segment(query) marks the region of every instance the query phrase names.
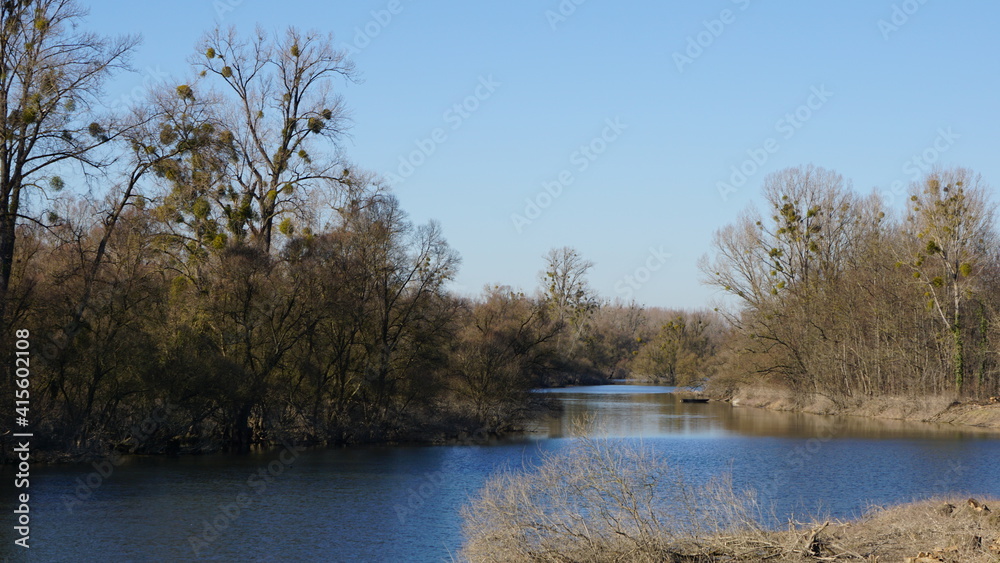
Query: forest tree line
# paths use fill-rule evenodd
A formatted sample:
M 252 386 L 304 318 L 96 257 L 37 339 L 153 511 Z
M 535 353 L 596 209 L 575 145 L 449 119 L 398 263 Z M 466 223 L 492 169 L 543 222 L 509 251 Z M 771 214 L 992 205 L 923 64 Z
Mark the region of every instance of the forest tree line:
M 678 351 L 680 339 L 702 342 L 705 326 L 686 327 L 677 313 L 665 333 L 639 306 L 603 301 L 587 284 L 591 264 L 571 248 L 555 248 L 540 261 L 539 286 L 530 293 L 495 284 L 473 298 L 447 291 L 461 261 L 436 224 L 414 225 L 382 180 L 352 165 L 341 148 L 350 121 L 339 90 L 358 76 L 352 63 L 327 35 L 291 29 L 283 33 L 207 32 L 192 57 L 189 83 L 155 85 L 144 100 L 115 112 L 103 93 L 108 81 L 125 70 L 139 42 L 137 37 L 105 37 L 81 31 L 85 10 L 73 0 L 3 2 L 0 29 L 0 308 L 4 350 L 12 350 L 15 329 L 31 331 L 30 421 L 38 449 L 76 454 L 99 453 L 113 447 L 139 452 L 206 451 L 227 447 L 242 449 L 286 439 L 309 443 L 444 439 L 466 432 L 501 432 L 514 428 L 530 413 L 532 388 L 622 376 L 633 363 L 670 378 L 693 371 L 697 359 Z M 13 362 L 4 362 L 1 394 L 12 398 L 15 388 Z M 138 439 L 135 432 L 154 412 L 168 415 Z M 3 401 L 3 420 L 13 420 L 12 401 Z
M 905 209 L 889 208 L 878 194 L 859 196 L 839 173 L 812 166 L 785 169 L 763 179 L 764 210 L 752 206 L 736 222 L 716 231 L 713 254 L 700 264 L 707 281 L 736 301 L 727 315 L 730 331 L 713 384 L 723 391 L 746 385 L 762 385 L 824 395 L 836 402 L 876 396 L 915 397 L 933 395 L 979 400 L 1000 395 L 997 362 L 1000 340 L 996 319 L 1000 306 L 1000 264 L 991 188 L 973 171 L 956 167 L 931 171 L 911 185 Z

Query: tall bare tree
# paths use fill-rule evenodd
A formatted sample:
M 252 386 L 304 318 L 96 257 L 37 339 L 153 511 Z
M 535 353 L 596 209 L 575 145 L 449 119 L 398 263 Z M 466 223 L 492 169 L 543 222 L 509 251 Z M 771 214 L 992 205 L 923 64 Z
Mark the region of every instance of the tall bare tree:
M 962 334 L 962 304 L 973 294 L 977 278 L 973 275 L 983 264 L 994 241 L 993 209 L 988 204 L 987 189 L 980 176 L 962 168 L 932 172 L 912 188 L 909 219 L 909 228 L 916 243 L 915 255 L 911 262 L 915 278 L 924 285 L 929 308 L 936 312 L 945 328 L 952 334 L 954 347 L 953 370 L 956 391 L 961 392 L 964 384 L 965 352 Z
M 230 174 L 233 185 L 223 194 L 229 201 L 223 205 L 235 235 L 247 237 L 266 252 L 270 252 L 275 226 L 288 233 L 292 227 L 291 218 L 300 202 L 296 195 L 309 188 L 344 181 L 346 173 L 337 143 L 345 133 L 348 119 L 341 97 L 334 93 L 335 78 L 354 80 L 354 67 L 344 51 L 335 50 L 329 36 L 289 29 L 282 35 L 273 37 L 259 28 L 250 40 L 242 38 L 231 28 L 226 31 L 216 29 L 203 38 L 195 63 L 197 69 L 221 82 L 224 106 L 219 117 L 226 129 L 232 132 L 236 156 Z
M 72 0 L 4 1 L 0 7 L 0 120 L 0 318 L 4 317 L 16 246 L 17 226 L 23 220 L 39 220 L 25 213 L 24 207 L 32 193 L 59 189 L 63 183 L 55 173 L 60 165 L 74 163 L 90 168 L 103 168 L 114 159 L 98 149 L 120 134 L 121 129 L 114 121 L 96 118 L 101 85 L 116 70 L 124 68 L 138 38 L 131 36 L 110 38 L 79 31 L 77 27 L 86 12 Z
M 598 302 L 595 293 L 589 286 L 587 275 L 594 266 L 593 262 L 582 257 L 574 248 L 563 247 L 551 250 L 544 256 L 545 268 L 541 276 L 542 290 L 547 300 L 554 310 L 557 319 L 579 329 L 597 306 Z
M 729 319 L 757 344 L 751 348 L 761 360 L 755 369 L 780 377 L 783 382 L 794 385 L 810 384 L 816 391 L 819 381 L 814 372 L 816 355 L 836 341 L 831 331 L 833 311 L 823 301 L 823 288 L 836 281 L 851 262 L 860 241 L 867 240 L 864 231 L 879 227 L 880 216 L 861 211 L 865 206 L 877 203 L 863 200 L 855 195 L 840 174 L 810 165 L 786 169 L 769 175 L 764 180 L 763 193 L 771 217 L 765 218 L 755 209 L 749 209 L 737 222 L 718 231 L 713 241 L 717 252 L 714 262 L 702 260 L 701 267 L 707 277 L 706 281 L 739 298 L 744 309 Z

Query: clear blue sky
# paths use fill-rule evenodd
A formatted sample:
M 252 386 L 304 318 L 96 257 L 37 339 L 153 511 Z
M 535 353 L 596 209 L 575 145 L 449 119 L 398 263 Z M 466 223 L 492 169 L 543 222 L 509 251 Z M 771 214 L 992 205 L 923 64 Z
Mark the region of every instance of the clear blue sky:
M 909 183 L 916 168 L 910 159 L 927 151 L 939 164 L 968 166 L 982 173 L 990 185 L 1000 185 L 998 87 L 1000 60 L 999 5 L 987 1 L 883 0 L 820 2 L 717 0 L 711 2 L 572 0 L 559 0 L 498 2 L 178 0 L 170 2 L 83 1 L 92 8 L 89 26 L 104 32 L 141 32 L 145 41 L 133 61 L 138 73 L 120 77 L 108 90 L 111 96 L 126 95 L 153 74 L 181 84 L 190 75 L 186 62 L 200 34 L 217 25 L 280 30 L 289 25 L 334 32 L 337 44 L 352 45 L 363 81 L 343 90 L 355 123 L 345 149 L 358 166 L 404 179 L 394 189 L 416 223 L 436 219 L 464 260 L 455 288 L 474 294 L 486 283 L 506 283 L 532 291 L 546 250 L 569 245 L 596 263 L 590 283 L 606 297 L 625 297 L 626 275 L 645 277 L 641 267 L 662 265 L 631 295 L 642 304 L 672 307 L 706 307 L 716 295 L 698 282 L 697 259 L 709 250 L 712 232 L 732 220 L 756 197 L 765 174 L 790 166 L 812 163 L 839 171 L 860 191 L 891 190 L 894 182 Z M 751 154 L 768 156 L 737 190 L 724 199 L 717 189 Z M 526 215 L 526 199 L 545 205 L 539 216 Z M 421 139 L 430 155 L 411 157 Z M 474 111 L 455 112 L 453 105 L 464 103 Z M 531 221 L 516 228 L 514 213 Z M 421 164 L 410 171 L 399 159 Z M 545 183 L 558 197 L 545 197 Z M 704 45 L 689 50 L 689 38 Z

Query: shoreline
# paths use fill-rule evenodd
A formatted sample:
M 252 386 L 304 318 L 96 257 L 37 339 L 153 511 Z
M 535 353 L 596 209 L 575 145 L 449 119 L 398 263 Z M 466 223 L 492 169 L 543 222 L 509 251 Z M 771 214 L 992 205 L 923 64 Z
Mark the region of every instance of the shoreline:
M 527 418 L 509 423 L 499 428 L 483 425 L 434 423 L 406 429 L 394 434 L 375 437 L 369 436 L 358 439 L 317 441 L 276 438 L 253 444 L 248 451 L 241 451 L 220 441 L 205 440 L 196 446 L 183 446 L 175 448 L 163 446 L 154 449 L 122 450 L 109 443 L 104 450 L 69 451 L 40 449 L 32 451 L 32 463 L 39 466 L 57 466 L 84 465 L 116 458 L 166 458 L 195 457 L 221 454 L 235 456 L 250 455 L 277 450 L 289 446 L 302 447 L 311 450 L 359 447 L 375 447 L 440 446 L 462 444 L 482 444 L 509 439 L 527 433 L 534 419 L 558 411 L 558 407 L 550 401 L 533 398 L 524 405 Z M 13 442 L 0 436 L 0 472 L 7 466 L 15 467 L 18 461 L 12 450 Z
M 791 391 L 772 387 L 741 387 L 725 395 L 707 392 L 702 395 L 716 401 L 727 402 L 734 406 L 752 407 L 774 411 L 836 416 L 848 416 L 873 419 L 892 420 L 953 425 L 958 428 L 966 428 L 1000 433 L 1000 403 L 988 403 L 980 401 L 961 401 L 952 396 L 903 397 L 895 396 L 847 398 L 837 402 L 825 395 L 815 393 L 797 394 Z
M 992 497 L 973 498 L 946 496 L 871 508 L 865 515 L 847 520 L 819 519 L 793 526 L 785 530 L 748 530 L 739 535 L 710 537 L 706 544 L 681 555 L 689 560 L 712 561 L 753 560 L 769 560 L 777 562 L 853 560 L 870 561 L 898 561 L 904 563 L 984 563 L 996 560 L 1000 553 L 1000 515 L 990 509 L 997 506 L 997 499 Z
M 754 554 L 767 553 L 774 561 L 857 560 L 900 561 L 905 563 L 972 562 L 994 561 L 1000 554 L 1000 515 L 990 509 L 998 504 L 995 497 L 972 498 L 946 496 L 871 508 L 864 516 L 847 520 L 819 520 L 784 531 L 765 532 L 760 539 L 772 545 Z

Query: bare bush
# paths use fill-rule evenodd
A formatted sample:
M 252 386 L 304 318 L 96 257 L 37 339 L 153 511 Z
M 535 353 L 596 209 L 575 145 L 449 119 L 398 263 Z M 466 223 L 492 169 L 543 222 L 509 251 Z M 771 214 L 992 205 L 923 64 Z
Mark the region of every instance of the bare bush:
M 688 483 L 681 472 L 645 447 L 632 442 L 584 437 L 574 441 L 566 450 L 543 454 L 540 462 L 522 471 L 502 470 L 493 476 L 463 513 L 466 543 L 462 555 L 465 560 L 498 562 L 517 561 L 704 561 L 724 552 L 738 556 L 765 556 L 780 552 L 761 525 L 761 511 L 752 492 L 736 493 L 728 477 L 715 479 L 701 486 Z
M 472 562 L 544 561 L 549 562 L 598 562 L 831 561 L 840 560 L 986 563 L 1000 558 L 1000 517 L 987 506 L 999 504 L 996 499 L 934 499 L 887 508 L 875 507 L 857 521 L 790 522 L 786 530 L 766 529 L 764 514 L 752 492 L 736 492 L 728 475 L 697 486 L 687 482 L 681 472 L 642 446 L 620 440 L 580 438 L 563 451 L 543 454 L 540 462 L 521 471 L 504 470 L 493 476 L 463 512 L 465 544 L 460 558 Z

